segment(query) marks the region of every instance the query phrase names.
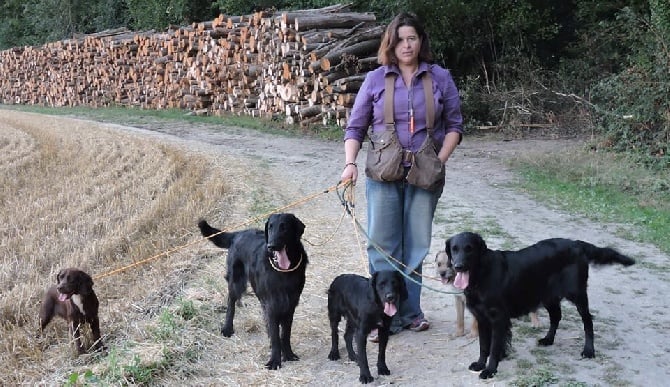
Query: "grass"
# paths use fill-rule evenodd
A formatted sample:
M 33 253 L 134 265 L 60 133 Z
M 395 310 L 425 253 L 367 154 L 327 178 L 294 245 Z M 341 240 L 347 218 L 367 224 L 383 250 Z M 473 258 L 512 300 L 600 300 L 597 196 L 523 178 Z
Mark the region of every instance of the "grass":
M 158 122 L 179 122 L 213 124 L 231 127 L 239 127 L 258 130 L 266 133 L 293 137 L 302 136 L 309 136 L 326 140 L 341 140 L 343 135 L 341 127 L 317 125 L 307 128 L 302 128 L 284 124 L 283 117 L 272 119 L 246 116 L 242 115 L 204 116 L 193 115 L 177 109 L 155 110 L 147 110 L 134 108 L 114 107 L 99 109 L 84 107 L 63 107 L 55 108 L 32 105 L 12 105 L 10 109 L 43 114 L 82 118 L 96 121 L 136 126 L 141 127 Z
M 650 170 L 636 163 L 634 157 L 603 152 L 590 152 L 585 148 L 569 150 L 568 153 L 532 154 L 515 159 L 510 163 L 525 179 L 521 187 L 539 200 L 553 204 L 570 212 L 582 214 L 598 222 L 620 224 L 618 233 L 628 239 L 654 244 L 666 253 L 670 253 L 670 212 L 670 171 Z

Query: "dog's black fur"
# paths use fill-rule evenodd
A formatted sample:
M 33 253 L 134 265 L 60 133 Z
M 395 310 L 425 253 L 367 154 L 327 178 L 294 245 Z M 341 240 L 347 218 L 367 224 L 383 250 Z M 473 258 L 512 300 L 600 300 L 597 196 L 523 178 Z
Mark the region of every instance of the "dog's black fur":
M 270 359 L 265 365 L 267 369 L 275 370 L 281 367 L 281 362 L 299 360 L 298 356 L 293 352 L 290 341 L 292 325 L 295 311 L 305 284 L 305 275 L 308 259 L 301 240 L 305 226 L 294 214 L 271 214 L 265 224 L 265 230 L 251 229 L 234 232 L 223 232 L 209 225 L 204 219 L 197 223 L 203 236 L 208 237 L 217 246 L 228 250 L 226 279 L 228 283 L 228 297 L 226 317 L 221 329 L 222 336 L 229 337 L 234 333 L 233 325 L 236 303 L 247 289 L 247 282 L 250 282 L 263 310 L 270 339 L 271 351 Z
M 340 359 L 338 340 L 338 325 L 343 316 L 346 320 L 344 338 L 349 359 L 358 363 L 360 371 L 359 382 L 366 384 L 373 381 L 369 368 L 366 349 L 367 336 L 373 329 L 378 328 L 379 340 L 379 348 L 377 365 L 378 375 L 390 375 L 385 359 L 385 354 L 392 317 L 397 311 L 396 304 L 400 301 L 407 299 L 407 291 L 404 279 L 399 271 L 392 270 L 375 272 L 370 279 L 354 274 L 342 274 L 335 278 L 328 289 L 328 313 L 331 329 L 332 346 L 328 357 L 331 361 Z M 358 355 L 354 352 L 353 345 L 354 335 L 356 342 Z
M 519 251 L 500 251 L 488 249 L 480 234 L 464 232 L 447 239 L 445 249 L 454 268 L 458 273 L 454 284 L 463 289 L 468 308 L 478 321 L 480 352 L 479 359 L 468 367 L 473 371 L 482 371 L 479 376 L 484 380 L 496 374 L 499 361 L 506 356 L 511 340 L 511 319 L 528 313 L 543 305 L 549 313 L 550 327 L 545 337 L 538 341 L 539 345 L 552 345 L 561 316 L 561 299 L 566 298 L 576 306 L 584 325 L 585 342 L 581 356 L 588 358 L 595 357 L 593 323 L 588 304 L 587 287 L 589 264 L 603 265 L 616 263 L 631 266 L 635 261 L 611 248 L 601 248 L 586 242 L 559 238 L 543 240 Z
M 87 273 L 75 268 L 61 269 L 56 276 L 56 285 L 51 286 L 45 294 L 39 313 L 41 330 L 42 332 L 55 316 L 60 316 L 68 322 L 70 336 L 74 339 L 75 348 L 80 355 L 87 351 L 82 343 L 81 330 L 85 324 L 89 324 L 91 330 L 93 342 L 92 349 L 97 350 L 103 348 L 99 324 L 99 301 L 93 289 L 93 280 Z

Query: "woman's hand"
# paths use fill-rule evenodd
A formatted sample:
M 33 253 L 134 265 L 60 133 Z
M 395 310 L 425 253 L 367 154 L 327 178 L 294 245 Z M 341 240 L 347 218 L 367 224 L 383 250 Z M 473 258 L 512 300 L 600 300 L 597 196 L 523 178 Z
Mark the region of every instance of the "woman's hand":
M 358 171 L 357 164 L 352 162 L 346 164 L 341 176 L 341 182 L 345 182 L 349 180 L 351 180 L 353 184 L 355 184 L 357 180 L 358 176 Z

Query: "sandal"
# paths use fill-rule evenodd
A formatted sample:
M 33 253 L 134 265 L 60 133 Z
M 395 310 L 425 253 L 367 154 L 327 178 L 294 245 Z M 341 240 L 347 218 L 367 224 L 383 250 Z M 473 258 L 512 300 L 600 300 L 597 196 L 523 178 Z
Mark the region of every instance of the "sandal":
M 379 334 L 378 329 L 373 329 L 368 336 L 368 339 L 370 342 L 377 343 L 379 342 Z
M 429 329 L 430 325 L 430 323 L 424 318 L 417 318 L 410 324 L 409 329 L 415 332 L 421 332 Z

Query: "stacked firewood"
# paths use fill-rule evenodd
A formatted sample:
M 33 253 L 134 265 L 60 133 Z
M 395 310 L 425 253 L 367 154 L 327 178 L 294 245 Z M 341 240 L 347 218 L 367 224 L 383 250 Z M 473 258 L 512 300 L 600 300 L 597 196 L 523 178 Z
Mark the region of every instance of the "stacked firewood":
M 40 47 L 18 47 L 0 52 L 0 102 L 6 104 L 34 104 L 50 106 L 122 106 L 156 109 L 179 108 L 203 115 L 235 114 L 270 117 L 285 117 L 288 123 L 307 125 L 314 123 L 332 123 L 343 126 L 365 74 L 378 66 L 376 57 L 383 30 L 372 13 L 351 12 L 348 5 L 336 5 L 318 9 L 279 12 L 265 11 L 243 16 L 220 16 L 214 20 L 186 26 L 171 27 L 161 32 L 151 31 L 135 32 L 122 28 L 46 44 Z

